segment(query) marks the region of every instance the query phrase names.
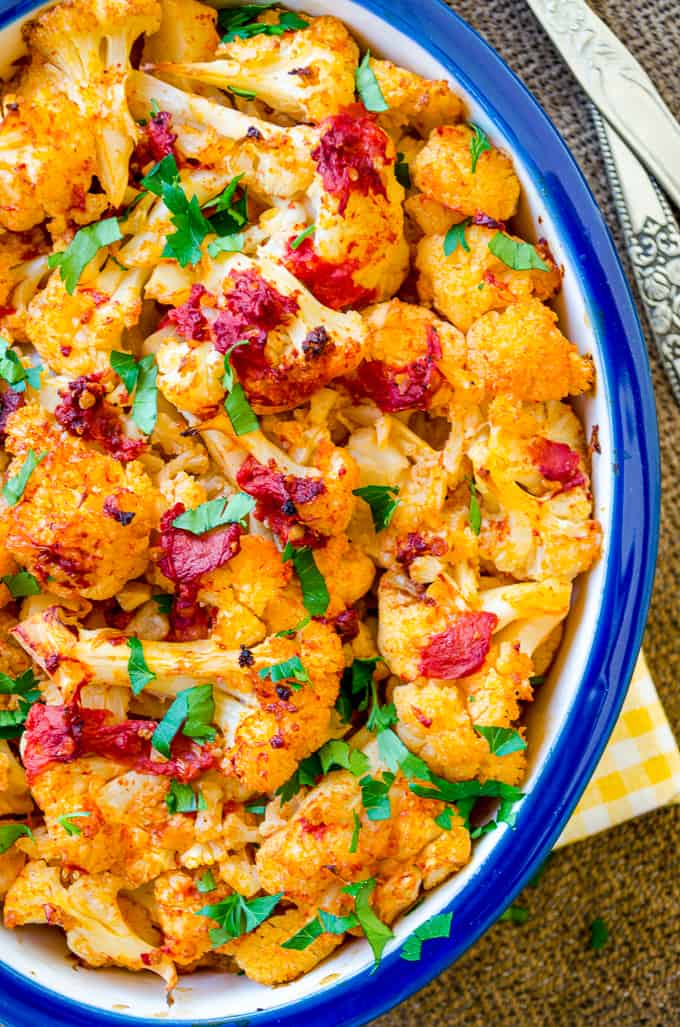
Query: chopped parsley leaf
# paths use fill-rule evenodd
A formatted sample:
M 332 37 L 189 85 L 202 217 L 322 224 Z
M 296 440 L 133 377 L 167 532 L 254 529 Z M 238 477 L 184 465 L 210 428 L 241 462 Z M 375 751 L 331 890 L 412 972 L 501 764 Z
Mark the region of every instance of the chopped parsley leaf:
M 14 392 L 20 393 L 24 392 L 27 383 L 34 389 L 40 389 L 40 373 L 42 369 L 41 365 L 24 367 L 18 354 L 4 337 L 0 336 L 0 378 L 6 381 Z
M 396 156 L 396 160 L 394 169 L 396 178 L 405 189 L 408 189 L 412 186 L 409 166 L 406 160 L 403 152 L 398 152 Z
M 302 243 L 316 231 L 316 224 L 311 224 L 301 232 L 290 242 L 290 250 L 297 250 Z
M 468 485 L 470 493 L 469 510 L 469 521 L 470 527 L 474 535 L 479 536 L 481 530 L 482 516 L 475 483 L 473 479 L 468 479 Z
M 203 503 L 196 507 L 184 512 L 172 521 L 172 526 L 194 534 L 199 535 L 226 524 L 236 523 L 245 526 L 245 519 L 255 506 L 255 500 L 249 495 L 240 492 L 230 497 L 220 497 Z
M 369 759 L 361 750 L 350 747 L 348 743 L 341 739 L 334 739 L 327 742 L 318 751 L 322 774 L 327 773 L 331 767 L 336 766 L 348 770 L 355 776 L 359 777 L 367 772 L 369 768 Z
M 239 436 L 259 430 L 259 422 L 248 400 L 241 383 L 236 380 L 230 360 L 231 349 L 224 357 L 224 371 L 222 385 L 228 393 L 223 404 L 228 415 L 235 434 Z M 234 345 L 247 345 L 247 340 L 242 340 Z
M 421 959 L 422 946 L 425 941 L 450 937 L 452 920 L 452 912 L 435 915 L 417 928 L 406 940 L 400 951 L 400 957 L 408 961 L 417 961 Z
M 311 617 L 307 614 L 293 627 L 288 629 L 284 629 L 274 634 L 274 638 L 290 638 L 306 627 L 311 621 Z
M 389 106 L 386 102 L 375 74 L 370 65 L 370 50 L 368 50 L 355 71 L 355 80 L 356 90 L 367 111 L 377 113 L 389 110 Z
M 525 924 L 529 918 L 529 911 L 523 907 L 512 905 L 506 909 L 500 917 L 500 921 L 508 921 L 517 924 Z
M 286 681 L 290 683 L 292 687 L 296 689 L 300 687 L 300 683 L 310 682 L 309 674 L 301 661 L 299 656 L 295 655 L 287 660 L 262 668 L 258 672 L 258 676 L 263 679 L 270 678 L 273 683 L 281 681 Z
M 16 738 L 22 735 L 28 713 L 33 703 L 41 699 L 41 693 L 39 687 L 39 683 L 31 667 L 15 678 L 0 672 L 0 694 L 17 696 L 18 701 L 15 709 L 8 709 L 0 710 L 0 739 Z
M 64 829 L 69 836 L 81 836 L 82 832 L 80 827 L 71 821 L 76 818 L 86 818 L 92 815 L 90 811 L 76 811 L 62 815 L 57 818 L 58 822 Z
M 195 793 L 190 784 L 181 782 L 173 778 L 165 798 L 167 808 L 171 814 L 182 813 L 192 813 L 207 809 L 207 805 L 201 792 Z
M 444 830 L 449 831 L 452 829 L 452 820 L 453 812 L 451 808 L 448 806 L 438 814 L 434 819 L 435 823 Z
M 482 153 L 492 149 L 491 144 L 485 132 L 476 124 L 470 122 L 469 126 L 473 131 L 473 136 L 470 141 L 471 165 L 471 172 L 476 174 L 477 163 Z
M 179 731 L 198 742 L 212 741 L 215 736 L 215 729 L 211 725 L 215 708 L 212 684 L 203 684 L 184 689 L 178 693 L 165 715 L 156 728 L 152 737 L 152 747 L 169 759 L 171 742 Z
M 470 217 L 459 223 L 452 225 L 445 235 L 443 247 L 445 256 L 449 256 L 460 246 L 465 252 L 470 252 L 470 248 L 465 236 L 465 232 L 471 222 Z
M 64 250 L 50 255 L 47 262 L 49 268 L 59 268 L 61 278 L 68 293 L 72 295 L 84 269 L 94 259 L 99 249 L 123 238 L 117 217 L 111 217 L 78 230 L 68 247 Z
M 210 939 L 213 947 L 218 947 L 230 940 L 251 932 L 267 919 L 282 897 L 283 893 L 251 899 L 247 899 L 235 892 L 219 903 L 203 907 L 197 914 L 214 920 L 220 926 L 210 930 Z
M 228 84 L 227 88 L 229 92 L 238 97 L 248 100 L 252 100 L 256 99 L 256 93 L 250 90 Z
M 171 613 L 175 597 L 172 594 L 156 594 L 152 598 L 157 605 L 160 613 L 167 615 Z
M 2 824 L 0 827 L 0 854 L 5 853 L 14 843 L 20 837 L 27 836 L 33 839 L 34 837 L 32 832 L 28 826 L 24 824 Z
M 142 643 L 137 637 L 132 636 L 126 640 L 126 644 L 130 650 L 130 655 L 128 661 L 128 674 L 132 691 L 134 695 L 138 695 L 148 683 L 156 678 L 156 674 L 149 669 L 144 654 Z
M 548 264 L 544 262 L 533 245 L 529 243 L 512 239 L 504 233 L 499 231 L 493 236 L 488 245 L 488 249 L 503 263 L 510 268 L 516 270 L 538 270 L 547 272 L 551 269 Z
M 389 791 L 395 779 L 395 774 L 388 772 L 384 772 L 381 779 L 368 775 L 360 779 L 360 785 L 362 797 L 362 802 L 369 820 L 374 821 L 380 821 L 389 819 L 391 815 L 391 809 Z
M 320 909 L 317 916 L 289 939 L 281 944 L 282 948 L 300 951 L 305 949 L 324 933 L 339 935 L 357 926 L 359 922 L 355 914 L 342 917 L 331 914 L 324 910 Z
M 207 249 L 210 256 L 214 258 L 223 252 L 242 252 L 244 244 L 244 235 L 241 233 L 233 233 L 220 236 L 208 243 Z
M 361 822 L 357 813 L 354 809 L 352 812 L 353 820 L 353 829 L 349 849 L 349 854 L 354 854 L 357 852 L 360 829 L 361 829 Z
M 33 574 L 25 570 L 13 575 L 5 575 L 0 577 L 0 581 L 6 586 L 13 598 L 21 598 L 40 594 L 41 589 L 37 580 Z
M 399 493 L 399 486 L 377 485 L 369 485 L 353 490 L 353 495 L 357 496 L 364 500 L 370 507 L 375 531 L 380 532 L 389 526 L 400 500 L 392 498 Z
M 502 757 L 527 748 L 527 743 L 515 729 L 474 724 L 474 730 L 486 740 L 491 754 Z
M 156 383 L 158 371 L 154 354 L 149 354 L 137 362 L 132 355 L 119 351 L 113 351 L 109 358 L 110 366 L 122 380 L 129 395 L 134 394 L 132 410 L 132 418 L 141 431 L 148 435 L 153 432 L 157 418 L 157 397 L 158 391 Z
M 347 885 L 341 890 L 354 898 L 355 906 L 355 914 L 359 925 L 363 930 L 374 956 L 374 969 L 379 965 L 384 948 L 394 935 L 390 928 L 379 920 L 370 905 L 370 897 L 377 883 L 373 877 L 366 880 Z
M 207 869 L 196 882 L 196 886 L 197 890 L 201 895 L 212 891 L 217 887 L 217 884 L 211 870 Z
M 278 5 L 274 3 L 265 3 L 261 4 L 251 3 L 236 7 L 220 9 L 218 17 L 218 26 L 223 33 L 222 42 L 227 43 L 239 38 L 247 39 L 260 34 L 276 36 L 282 35 L 287 31 L 306 28 L 309 23 L 301 18 L 297 13 L 289 11 L 281 12 L 279 16 L 279 22 L 272 24 L 260 23 L 255 20 L 259 14 Z
M 307 546 L 294 547 L 288 542 L 284 548 L 282 555 L 282 562 L 292 561 L 302 589 L 304 606 L 310 616 L 323 616 L 328 608 L 330 598 L 324 578 L 318 568 L 311 548 Z
M 2 490 L 3 496 L 10 507 L 14 506 L 19 502 L 23 495 L 24 491 L 33 472 L 44 459 L 47 455 L 47 451 L 44 451 L 38 455 L 30 448 L 20 469 L 17 474 L 7 480 Z
M 605 947 L 609 938 L 609 932 L 605 921 L 601 918 L 597 918 L 590 923 L 590 936 L 589 947 L 594 950 L 598 951 Z

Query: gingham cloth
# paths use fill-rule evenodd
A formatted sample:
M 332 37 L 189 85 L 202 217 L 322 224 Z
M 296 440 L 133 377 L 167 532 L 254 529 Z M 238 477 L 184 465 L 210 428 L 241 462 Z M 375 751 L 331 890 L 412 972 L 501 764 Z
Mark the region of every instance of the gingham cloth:
M 571 818 L 557 843 L 556 847 L 575 842 L 651 810 L 680 800 L 680 752 L 661 704 L 643 654 L 640 654 L 620 717 L 594 774 Z

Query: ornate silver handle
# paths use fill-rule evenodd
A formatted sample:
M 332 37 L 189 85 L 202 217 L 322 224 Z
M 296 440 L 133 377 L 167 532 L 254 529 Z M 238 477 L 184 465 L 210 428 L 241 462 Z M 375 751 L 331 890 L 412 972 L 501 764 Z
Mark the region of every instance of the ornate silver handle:
M 649 76 L 633 56 L 604 23 L 590 9 L 584 0 L 528 0 L 529 5 L 585 90 L 609 122 L 635 151 L 675 203 L 680 207 L 680 126 L 661 98 Z
M 617 211 L 626 240 L 633 270 L 648 323 L 676 400 L 680 405 L 680 231 L 665 196 L 624 142 L 593 107 L 592 113 Z

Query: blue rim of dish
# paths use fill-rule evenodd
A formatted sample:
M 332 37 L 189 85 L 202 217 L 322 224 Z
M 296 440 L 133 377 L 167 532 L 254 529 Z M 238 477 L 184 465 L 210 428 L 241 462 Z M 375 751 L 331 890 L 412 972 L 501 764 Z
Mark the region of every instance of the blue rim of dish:
M 476 873 L 445 908 L 455 913 L 451 939 L 426 943 L 420 963 L 404 963 L 397 949 L 385 958 L 374 975 L 367 969 L 311 997 L 259 1013 L 200 1021 L 200 1027 L 317 1027 L 360 1027 L 415 992 L 459 957 L 493 923 L 530 878 L 554 844 L 594 770 L 619 713 L 642 638 L 653 580 L 659 526 L 660 472 L 655 407 L 645 344 L 631 294 L 614 246 L 592 194 L 562 138 L 528 90 L 488 44 L 440 0 L 354 0 L 421 45 L 443 64 L 505 133 L 514 152 L 519 152 L 541 192 L 567 252 L 589 275 L 585 293 L 589 316 L 602 347 L 603 366 L 609 398 L 615 472 L 608 554 L 599 620 L 578 697 L 533 789 L 521 805 L 515 832 L 505 831 L 483 864 L 483 888 Z M 37 1009 L 55 1027 L 79 1027 L 86 1021 L 94 1027 L 140 1027 L 153 1021 L 111 1013 L 68 999 L 0 964 L 0 1018 L 7 1027 L 34 1027 Z M 38 7 L 40 0 L 24 0 L 11 5 L 0 3 L 0 29 Z M 166 1027 L 189 1027 L 190 1020 L 162 1019 Z M 532 140 L 531 156 L 520 140 Z M 604 353 L 605 333 L 609 338 L 609 353 Z

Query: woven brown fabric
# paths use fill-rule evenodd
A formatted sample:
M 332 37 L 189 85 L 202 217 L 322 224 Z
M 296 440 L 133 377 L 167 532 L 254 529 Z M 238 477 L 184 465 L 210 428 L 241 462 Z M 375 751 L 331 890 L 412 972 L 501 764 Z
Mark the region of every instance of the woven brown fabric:
M 517 901 L 531 912 L 527 924 L 498 923 L 453 967 L 401 1006 L 374 1022 L 381 1027 L 555 1027 L 669 1027 L 680 1022 L 680 875 L 678 871 L 679 807 L 662 809 L 554 854 L 537 888 L 528 888 Z M 589 181 L 626 263 L 625 250 L 584 96 L 522 0 L 453 0 L 451 5 L 492 44 L 532 90 L 561 131 Z M 680 730 L 680 588 L 680 414 L 661 371 L 650 340 L 661 442 L 663 501 L 662 528 L 656 584 L 645 641 L 648 662 L 677 737 Z M 680 0 L 591 0 L 591 5 L 647 68 L 672 111 L 680 117 Z M 600 953 L 588 949 L 588 923 L 601 916 L 609 926 L 610 942 Z

